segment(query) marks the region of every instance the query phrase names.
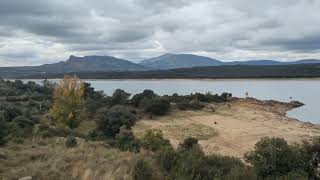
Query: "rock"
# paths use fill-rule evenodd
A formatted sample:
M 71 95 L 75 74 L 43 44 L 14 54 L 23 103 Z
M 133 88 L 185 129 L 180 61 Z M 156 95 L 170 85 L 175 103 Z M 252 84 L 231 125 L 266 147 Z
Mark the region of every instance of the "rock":
M 20 180 L 32 180 L 32 177 L 30 176 L 25 176 L 27 177 L 22 177 L 18 179 Z

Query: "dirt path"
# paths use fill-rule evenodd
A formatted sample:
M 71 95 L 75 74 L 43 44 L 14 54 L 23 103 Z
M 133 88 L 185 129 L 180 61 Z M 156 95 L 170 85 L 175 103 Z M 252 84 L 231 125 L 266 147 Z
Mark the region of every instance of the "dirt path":
M 286 112 L 293 108 L 292 104 L 269 101 L 259 101 L 252 99 L 238 99 L 228 103 L 222 104 L 213 104 L 206 110 L 197 112 L 191 111 L 174 111 L 171 115 L 154 120 L 141 120 L 134 129 L 137 134 L 142 134 L 146 128 L 155 128 L 162 129 L 166 138 L 170 139 L 175 148 L 181 140 L 189 136 L 193 136 L 200 139 L 200 143 L 205 152 L 209 154 L 213 153 L 217 153 L 234 156 L 242 158 L 243 154 L 253 149 L 256 142 L 262 138 L 267 136 L 272 137 L 280 137 L 285 139 L 290 143 L 300 143 L 304 140 L 307 140 L 315 136 L 320 136 L 320 129 L 311 124 L 301 122 L 285 116 Z

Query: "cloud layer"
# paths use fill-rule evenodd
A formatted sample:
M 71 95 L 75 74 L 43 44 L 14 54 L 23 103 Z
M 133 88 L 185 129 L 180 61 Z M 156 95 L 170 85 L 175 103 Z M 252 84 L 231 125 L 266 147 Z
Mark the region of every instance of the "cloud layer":
M 166 52 L 179 53 L 192 53 L 209 56 L 213 58 L 225 60 L 258 59 L 279 59 L 288 60 L 310 58 L 320 58 L 320 0 L 271 0 L 267 1 L 245 0 L 196 0 L 163 0 L 159 1 L 143 0 L 123 0 L 119 1 L 103 0 L 57 0 L 53 1 L 33 0 L 24 1 L 18 0 L 1 0 L 0 5 L 0 66 L 31 65 L 55 62 L 66 59 L 70 55 L 111 55 L 121 58 L 132 59 L 156 56 Z

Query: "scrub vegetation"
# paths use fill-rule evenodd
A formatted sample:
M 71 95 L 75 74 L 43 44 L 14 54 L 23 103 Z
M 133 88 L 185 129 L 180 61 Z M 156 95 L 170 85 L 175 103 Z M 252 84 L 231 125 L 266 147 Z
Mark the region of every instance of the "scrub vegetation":
M 182 96 L 177 94 L 160 96 L 150 90 L 146 90 L 139 94 L 133 95 L 122 90 L 118 89 L 111 96 L 107 96 L 103 92 L 95 91 L 93 87 L 74 76 L 65 76 L 58 85 L 46 80 L 40 85 L 32 82 L 24 83 L 19 80 L 14 81 L 0 80 L 0 179 L 17 179 L 23 177 L 30 176 L 35 179 L 133 179 L 137 180 L 160 179 L 208 180 L 217 179 L 319 179 L 320 138 L 297 145 L 289 145 L 283 138 L 263 138 L 255 146 L 253 150 L 245 154 L 244 159 L 216 154 L 208 154 L 204 152 L 200 145 L 199 141 L 215 136 L 219 133 L 213 128 L 195 123 L 193 129 L 170 126 L 165 126 L 163 130 L 152 128 L 145 129 L 137 136 L 132 129 L 141 118 L 148 117 L 156 123 L 158 118 L 170 117 L 170 111 L 198 111 L 213 103 L 226 103 L 232 99 L 232 94 L 224 93 L 220 95 L 208 92 L 204 94 L 198 93 Z M 183 134 L 177 147 L 173 147 L 169 139 L 165 139 L 164 130 L 175 129 Z

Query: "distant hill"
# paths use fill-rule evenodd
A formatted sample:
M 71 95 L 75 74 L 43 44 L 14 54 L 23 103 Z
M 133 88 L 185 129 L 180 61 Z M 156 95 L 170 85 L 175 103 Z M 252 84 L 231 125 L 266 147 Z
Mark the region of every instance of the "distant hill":
M 156 69 L 169 69 L 184 68 L 200 66 L 216 66 L 223 65 L 223 62 L 207 57 L 194 55 L 190 54 L 165 54 L 158 57 L 153 58 L 144 60 L 139 63 L 141 65 L 149 67 Z
M 224 65 L 285 65 L 286 63 L 281 62 L 273 60 L 251 60 L 247 61 L 239 61 L 225 62 Z
M 200 67 L 186 68 L 163 70 L 138 71 L 124 72 L 90 72 L 76 73 L 80 78 L 85 79 L 154 79 L 177 78 L 301 78 L 320 77 L 320 64 L 318 63 L 316 64 L 303 64 L 281 65 L 237 65 L 215 66 Z M 42 75 L 39 75 L 20 77 L 19 78 L 62 78 L 65 74 L 46 74 Z
M 43 75 L 50 74 L 80 73 L 89 73 L 93 74 L 97 72 L 128 72 L 137 71 L 162 70 L 166 70 L 186 68 L 201 67 L 231 66 L 234 68 L 239 65 L 241 70 L 245 69 L 241 66 L 262 66 L 258 68 L 266 66 L 302 65 L 313 64 L 320 65 L 320 61 L 315 59 L 306 59 L 297 61 L 285 62 L 270 60 L 260 60 L 240 61 L 224 62 L 207 57 L 188 54 L 164 54 L 164 55 L 157 57 L 144 60 L 137 64 L 126 60 L 120 59 L 110 56 L 88 56 L 80 57 L 72 56 L 66 61 L 62 61 L 57 63 L 40 65 L 40 66 L 7 67 L 0 67 L 0 78 L 11 78 Z M 301 68 L 305 68 L 305 66 L 296 66 Z M 158 73 L 158 71 L 152 71 L 150 72 Z M 167 71 L 167 73 L 171 73 L 171 71 Z M 225 67 L 221 69 L 228 69 Z M 186 70 L 190 73 L 189 69 Z M 178 73 L 178 70 L 174 71 Z
M 282 65 L 299 64 L 316 64 L 320 63 L 320 60 L 314 59 L 306 59 L 302 60 L 294 61 L 287 62 L 271 60 L 257 60 L 241 61 L 237 61 L 227 62 L 223 64 L 225 65 Z
M 308 59 L 290 62 L 284 62 L 273 60 L 259 60 L 239 61 L 223 62 L 218 60 L 207 57 L 194 55 L 190 54 L 164 54 L 164 55 L 157 57 L 144 60 L 139 63 L 141 65 L 149 67 L 156 69 L 167 69 L 188 68 L 192 67 L 211 66 L 234 65 L 278 65 L 301 64 L 315 64 L 320 63 L 320 60 L 312 59 Z
M 80 72 L 84 72 L 111 71 L 115 72 L 120 71 L 139 71 L 148 70 L 152 69 L 129 61 L 109 56 L 87 56 L 81 57 L 72 56 L 66 61 L 62 61 L 57 63 L 41 65 L 42 66 L 34 66 L 12 67 L 0 67 L 0 77 L 9 77 L 17 75 L 43 74 L 50 73 L 61 73 Z

